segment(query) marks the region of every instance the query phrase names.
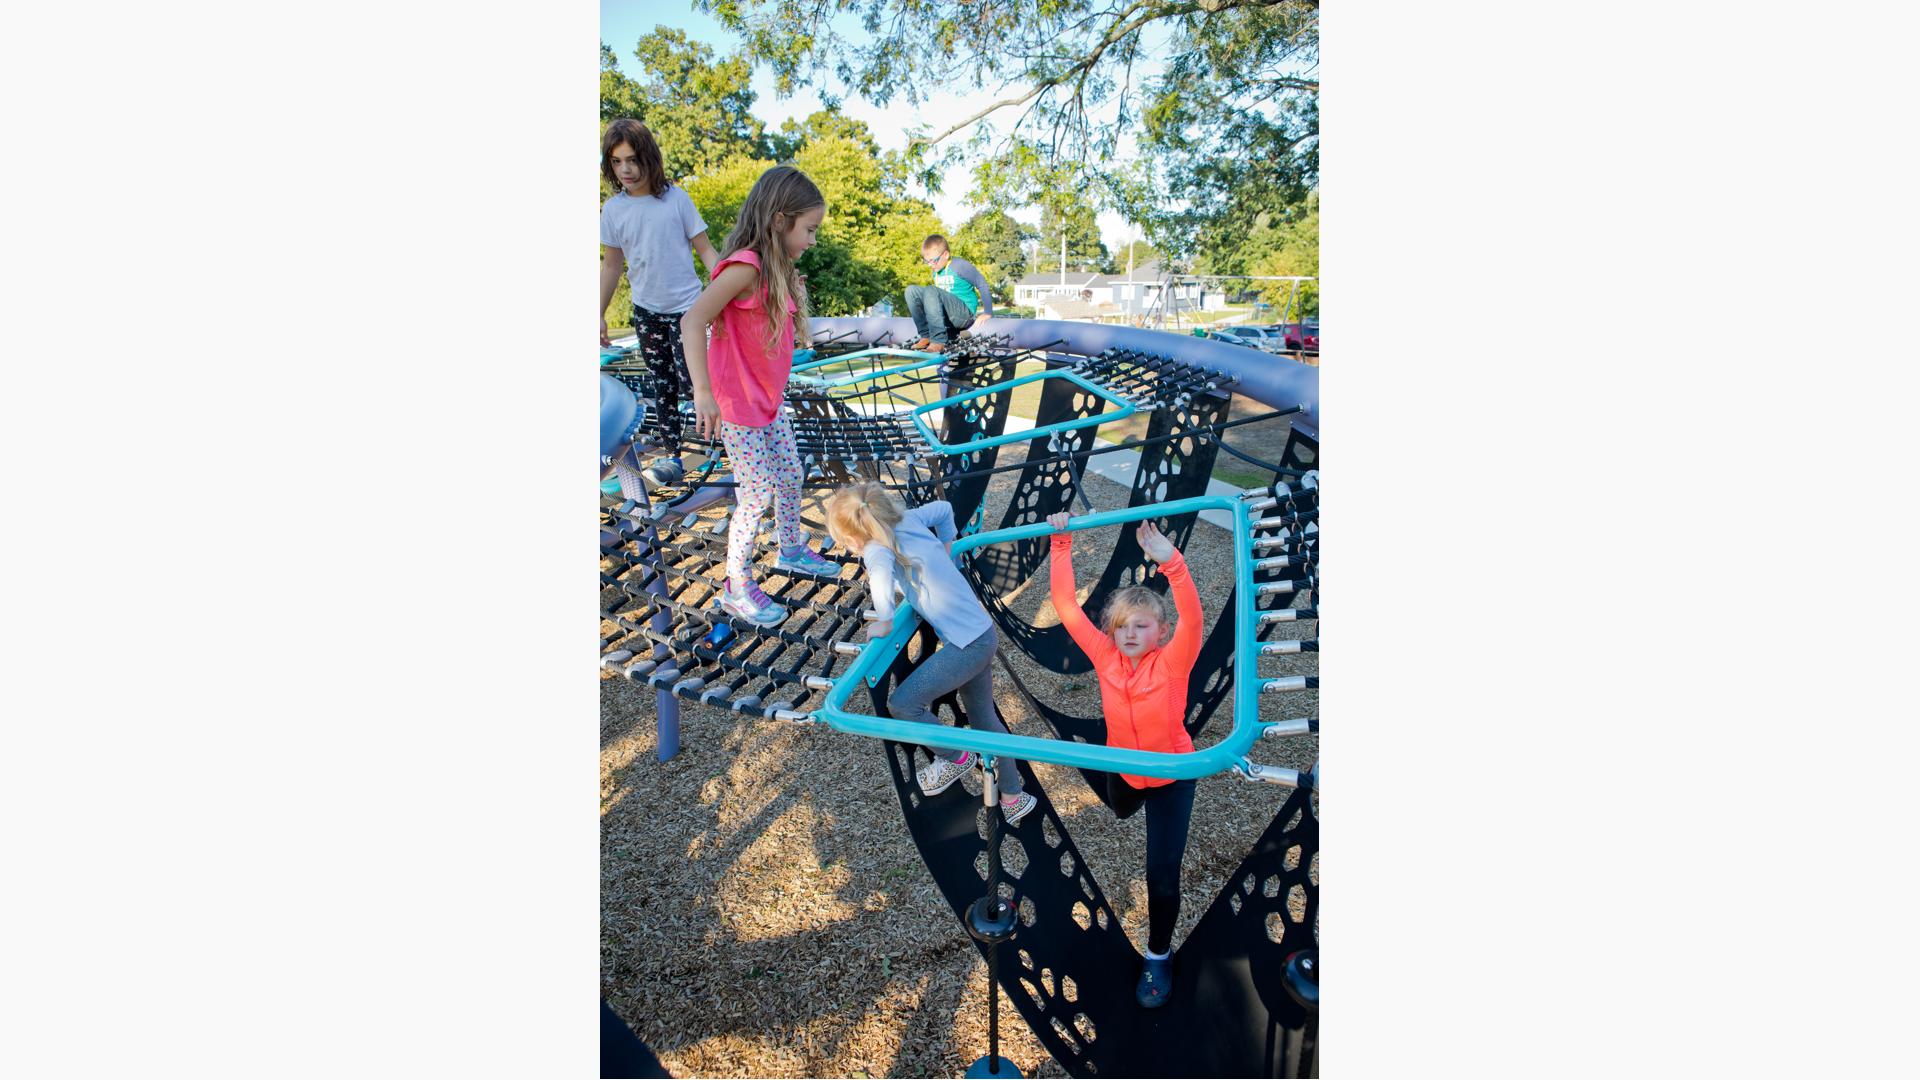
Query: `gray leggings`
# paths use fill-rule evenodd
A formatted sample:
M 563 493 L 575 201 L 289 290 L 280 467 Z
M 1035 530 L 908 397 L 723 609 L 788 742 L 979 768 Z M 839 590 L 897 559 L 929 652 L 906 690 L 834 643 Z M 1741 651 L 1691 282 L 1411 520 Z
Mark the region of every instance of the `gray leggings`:
M 888 696 L 887 709 L 893 718 L 940 724 L 930 707 L 935 699 L 957 689 L 960 703 L 971 725 L 976 730 L 1004 733 L 1008 731 L 997 715 L 992 692 L 991 664 L 999 641 L 997 630 L 992 628 L 968 645 L 957 647 L 944 643 Z M 1015 759 L 1001 756 L 996 762 L 998 785 L 1003 796 L 1018 795 L 1024 790 Z M 933 752 L 951 761 L 958 761 L 964 752 L 931 748 Z

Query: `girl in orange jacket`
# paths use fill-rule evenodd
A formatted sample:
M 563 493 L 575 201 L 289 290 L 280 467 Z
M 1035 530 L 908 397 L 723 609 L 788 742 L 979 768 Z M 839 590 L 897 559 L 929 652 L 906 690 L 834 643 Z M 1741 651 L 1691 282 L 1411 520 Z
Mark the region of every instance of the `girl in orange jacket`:
M 1164 596 L 1138 585 L 1116 591 L 1105 606 L 1098 629 L 1077 602 L 1067 513 L 1047 518 L 1056 531 L 1051 540 L 1050 581 L 1052 602 L 1070 636 L 1092 661 L 1099 684 L 1109 746 L 1182 754 L 1194 750 L 1185 726 L 1189 679 L 1202 639 L 1202 606 L 1182 555 L 1156 527 L 1143 521 L 1135 533 L 1142 549 L 1169 580 L 1173 612 Z M 1196 782 L 1108 773 L 1108 802 L 1122 820 L 1146 806 L 1149 937 L 1143 971 L 1136 988 L 1136 1002 L 1149 1009 L 1164 1004 L 1171 990 L 1171 940 L 1180 905 L 1180 875 Z

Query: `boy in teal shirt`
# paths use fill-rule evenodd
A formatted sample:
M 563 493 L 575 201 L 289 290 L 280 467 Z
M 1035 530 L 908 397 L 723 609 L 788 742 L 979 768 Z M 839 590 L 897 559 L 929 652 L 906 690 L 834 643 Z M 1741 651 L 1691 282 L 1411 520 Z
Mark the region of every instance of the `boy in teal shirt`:
M 945 237 L 934 233 L 923 242 L 922 259 L 933 273 L 932 286 L 910 286 L 905 290 L 908 308 L 919 336 L 912 349 L 942 353 L 959 332 L 990 318 L 992 313 L 990 289 L 979 271 L 969 261 L 952 257 Z

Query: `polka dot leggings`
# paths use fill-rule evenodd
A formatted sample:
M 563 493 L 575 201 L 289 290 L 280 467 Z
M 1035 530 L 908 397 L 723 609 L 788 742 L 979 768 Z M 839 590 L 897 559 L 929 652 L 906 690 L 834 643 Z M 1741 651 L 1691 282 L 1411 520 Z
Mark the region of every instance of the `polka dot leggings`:
M 748 570 L 757 533 L 768 504 L 773 504 L 780 545 L 789 550 L 804 543 L 801 522 L 801 487 L 803 468 L 789 419 L 783 409 L 770 425 L 760 428 L 721 422 L 722 439 L 736 482 L 736 507 L 729 527 L 726 569 L 736 589 L 751 580 Z

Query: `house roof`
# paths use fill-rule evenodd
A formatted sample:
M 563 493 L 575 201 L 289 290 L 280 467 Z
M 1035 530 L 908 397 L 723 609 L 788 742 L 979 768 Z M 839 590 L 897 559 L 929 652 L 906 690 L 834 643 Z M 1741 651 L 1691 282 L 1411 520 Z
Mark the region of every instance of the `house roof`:
M 1050 273 L 1028 274 L 1017 281 L 1016 287 L 1028 286 L 1035 287 L 1051 286 L 1056 287 L 1087 288 L 1095 284 L 1101 276 L 1096 273 L 1081 271 L 1068 271 L 1064 285 L 1058 270 Z
M 1105 285 L 1116 283 L 1158 283 L 1163 275 L 1163 267 L 1157 260 L 1134 266 L 1131 274 L 1125 273 L 1110 275 L 1102 275 L 1094 284 Z

